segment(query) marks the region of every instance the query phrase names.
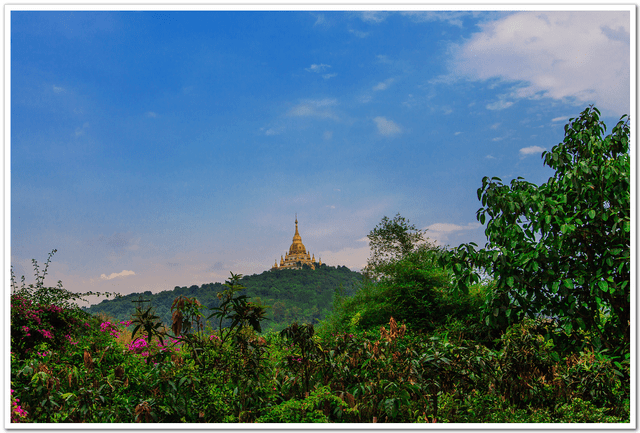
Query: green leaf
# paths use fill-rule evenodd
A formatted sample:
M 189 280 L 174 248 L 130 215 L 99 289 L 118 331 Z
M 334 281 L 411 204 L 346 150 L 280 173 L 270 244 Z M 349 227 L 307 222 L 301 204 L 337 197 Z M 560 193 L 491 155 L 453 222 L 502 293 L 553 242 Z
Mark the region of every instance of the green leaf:
M 386 399 L 384 405 L 386 414 L 391 418 L 395 418 L 398 412 L 399 407 L 399 403 L 397 399 L 393 398 L 388 398 L 390 399 Z
M 573 325 L 570 323 L 566 323 L 563 327 L 566 334 L 570 335 L 571 334 L 573 329 Z
M 565 279 L 564 281 L 563 279 L 563 285 L 569 289 L 574 289 L 574 285 L 573 280 L 569 279 Z
M 588 213 L 589 217 L 592 219 L 594 219 L 596 215 L 596 214 L 595 210 L 590 210 Z
M 601 290 L 606 293 L 608 292 L 609 288 L 607 282 L 603 280 L 599 281 L 598 280 L 598 285 Z

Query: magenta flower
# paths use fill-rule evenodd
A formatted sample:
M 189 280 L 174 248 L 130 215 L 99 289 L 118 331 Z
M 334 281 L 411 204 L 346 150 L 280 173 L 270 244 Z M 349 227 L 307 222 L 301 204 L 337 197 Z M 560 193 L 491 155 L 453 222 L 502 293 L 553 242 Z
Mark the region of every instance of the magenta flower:
M 50 331 L 46 330 L 37 330 L 45 337 L 51 339 L 53 338 L 53 334 Z

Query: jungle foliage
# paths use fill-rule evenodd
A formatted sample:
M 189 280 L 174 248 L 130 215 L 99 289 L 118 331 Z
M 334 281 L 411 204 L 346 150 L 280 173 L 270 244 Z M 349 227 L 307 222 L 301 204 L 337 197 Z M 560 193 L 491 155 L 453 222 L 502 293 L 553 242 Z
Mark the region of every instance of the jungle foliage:
M 537 186 L 518 178 L 506 186 L 498 178 L 484 179 L 478 193 L 482 206 L 477 219 L 486 226 L 488 243 L 483 250 L 472 244 L 448 250 L 425 242 L 425 234 L 400 215 L 384 219 L 369 235 L 374 245 L 365 278 L 348 293 L 338 284 L 329 315 L 319 323 L 291 321 L 276 331 L 264 331 L 270 309 L 255 298 L 274 288 L 279 277 L 293 280 L 322 275 L 322 270 L 273 272 L 247 278 L 232 273 L 226 284 L 209 288 L 217 301 L 208 305 L 196 294 L 198 287 L 157 294 L 171 297 L 168 323 L 156 312 L 158 298 L 137 304 L 128 320 L 119 321 L 102 313 L 93 315 L 67 301 L 74 296 L 61 287 L 47 288 L 34 260 L 36 285 L 18 287 L 12 274 L 11 317 L 11 422 L 225 423 L 240 422 L 275 423 L 623 423 L 630 424 L 630 268 L 628 123 L 623 119 L 606 138 L 596 108 L 589 108 L 565 127 L 565 140 L 542 157 L 557 172 L 547 183 Z M 255 277 L 261 278 L 265 292 L 246 288 Z M 328 272 L 353 277 L 351 270 L 338 268 Z
M 335 292 L 353 293 L 362 280 L 362 275 L 344 266 L 333 267 L 324 264 L 315 270 L 308 268 L 296 269 L 272 270 L 240 278 L 242 285 L 245 289 L 242 294 L 252 299 L 253 302 L 267 306 L 265 322 L 262 326 L 265 332 L 271 330 L 278 331 L 295 321 L 302 322 L 317 323 L 326 317 L 332 307 Z M 174 299 L 180 296 L 196 298 L 206 308 L 218 308 L 221 301 L 216 294 L 224 290 L 223 283 L 208 283 L 200 286 L 180 287 L 157 293 L 148 292 L 131 294 L 90 306 L 84 310 L 92 314 L 103 313 L 122 321 L 127 320 L 134 314 L 137 300 L 141 298 L 148 301 L 152 305 L 161 322 L 168 326 L 172 323 L 171 307 Z

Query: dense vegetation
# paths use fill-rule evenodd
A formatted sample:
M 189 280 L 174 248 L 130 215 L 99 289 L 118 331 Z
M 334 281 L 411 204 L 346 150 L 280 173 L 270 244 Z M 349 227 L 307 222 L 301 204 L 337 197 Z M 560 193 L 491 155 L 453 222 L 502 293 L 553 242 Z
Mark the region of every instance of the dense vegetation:
M 606 138 L 596 110 L 590 107 L 565 128 L 565 141 L 543 156 L 557 174 L 539 187 L 517 179 L 508 186 L 496 178 L 484 180 L 478 193 L 483 205 L 477 218 L 487 225 L 488 244 L 483 250 L 472 244 L 453 249 L 438 248 L 424 241 L 424 234 L 401 216 L 384 219 L 369 235 L 372 254 L 362 283 L 353 295 L 337 293 L 330 315 L 318 325 L 291 323 L 280 332 L 266 332 L 262 327 L 269 309 L 246 295 L 245 279 L 233 274 L 217 294 L 218 304 L 206 309 L 198 299 L 181 294 L 172 301 L 170 325 L 165 327 L 151 304 L 138 306 L 130 320 L 118 322 L 102 315 L 92 315 L 70 303 L 74 296 L 60 287 L 46 288 L 36 266 L 36 285 L 13 284 L 11 316 L 11 358 L 12 422 L 279 422 L 580 423 L 630 423 L 629 260 L 629 127 L 623 119 Z
M 251 298 L 254 303 L 267 305 L 266 322 L 262 325 L 265 330 L 279 331 L 294 321 L 315 324 L 326 317 L 331 309 L 335 293 L 353 293 L 362 279 L 362 275 L 343 266 L 334 267 L 324 264 L 315 270 L 307 267 L 300 269 L 271 270 L 241 278 L 242 285 L 247 289 L 242 293 Z M 171 305 L 178 296 L 195 297 L 201 304 L 210 309 L 218 307 L 221 301 L 216 295 L 224 289 L 222 283 L 208 283 L 200 286 L 180 287 L 154 294 L 149 291 L 142 293 L 135 293 L 109 300 L 105 300 L 84 310 L 92 314 L 102 313 L 121 321 L 129 320 L 135 312 L 137 301 L 142 298 L 154 306 L 156 315 L 160 317 L 161 322 L 168 326 L 172 323 Z

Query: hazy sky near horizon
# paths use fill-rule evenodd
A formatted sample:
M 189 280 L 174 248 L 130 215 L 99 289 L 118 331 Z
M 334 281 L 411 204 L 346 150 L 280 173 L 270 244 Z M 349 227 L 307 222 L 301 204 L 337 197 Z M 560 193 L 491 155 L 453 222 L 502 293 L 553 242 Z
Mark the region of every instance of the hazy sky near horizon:
M 265 11 L 123 12 L 11 11 L 11 261 L 15 274 L 33 282 L 32 258 L 44 263 L 50 250 L 57 249 L 45 283 L 77 291 L 153 292 L 228 279 L 230 271 L 249 275 L 267 270 L 288 250 L 293 236 L 295 213 L 306 249 L 327 264 L 362 269 L 369 254 L 366 236 L 384 217 L 401 213 L 441 246 L 473 241 L 484 246 L 484 228 L 475 220 L 482 176 L 497 176 L 506 182 L 519 176 L 539 185 L 553 175 L 539 156 L 563 140 L 565 124 L 592 103 L 600 110 L 608 131 L 630 110 L 630 9 L 620 11 L 412 12 Z

